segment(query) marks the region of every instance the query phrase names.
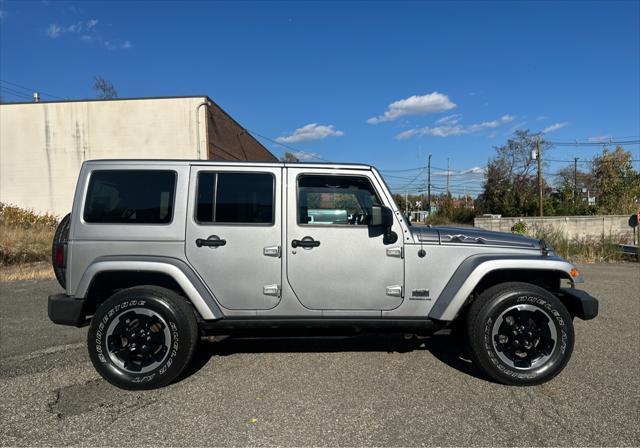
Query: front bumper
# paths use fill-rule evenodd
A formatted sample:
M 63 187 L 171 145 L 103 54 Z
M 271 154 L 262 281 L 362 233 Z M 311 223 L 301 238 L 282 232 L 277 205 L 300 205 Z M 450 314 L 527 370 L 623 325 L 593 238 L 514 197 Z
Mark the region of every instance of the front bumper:
M 598 314 L 599 305 L 598 300 L 586 292 L 585 291 L 573 288 L 560 288 L 560 298 L 568 309 L 571 315 L 579 318 L 583 320 L 589 320 L 595 318 Z
M 56 294 L 48 297 L 48 315 L 50 320 L 56 324 L 80 327 L 87 325 L 89 322 L 85 310 L 85 300 L 81 298 L 77 298 L 63 294 Z

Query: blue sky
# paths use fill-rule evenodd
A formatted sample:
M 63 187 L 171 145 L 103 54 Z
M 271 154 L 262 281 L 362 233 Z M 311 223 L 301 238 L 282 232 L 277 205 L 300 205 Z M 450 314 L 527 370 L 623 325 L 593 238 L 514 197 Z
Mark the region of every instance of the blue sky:
M 433 154 L 433 166 L 446 169 L 448 157 L 452 170 L 462 172 L 485 164 L 494 151 L 517 127 L 546 132 L 550 140 L 640 137 L 640 2 L 453 2 L 395 3 L 157 2 L 0 1 L 0 72 L 4 100 L 20 100 L 13 92 L 25 92 L 6 81 L 61 97 L 93 98 L 92 77 L 98 74 L 113 82 L 120 97 L 207 94 L 248 129 L 327 160 L 371 163 L 387 171 L 425 166 L 428 152 Z M 546 156 L 551 160 L 588 159 L 600 148 L 555 147 Z M 420 171 L 398 171 L 390 181 L 398 189 Z M 481 175 L 459 175 L 456 185 L 477 188 Z M 286 149 L 272 142 L 263 141 L 278 156 Z M 567 165 L 552 161 L 546 169 L 555 170 Z M 629 147 L 640 160 L 637 144 Z

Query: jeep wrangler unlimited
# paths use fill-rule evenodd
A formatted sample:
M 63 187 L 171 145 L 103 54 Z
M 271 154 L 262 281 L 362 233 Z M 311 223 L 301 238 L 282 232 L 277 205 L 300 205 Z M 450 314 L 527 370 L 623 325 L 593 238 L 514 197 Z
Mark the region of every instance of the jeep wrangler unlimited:
M 342 164 L 234 163 L 205 161 L 101 160 L 82 164 L 71 213 L 60 223 L 52 247 L 55 273 L 65 292 L 48 297 L 48 315 L 55 324 L 88 326 L 88 350 L 94 366 L 106 380 L 123 389 L 141 389 L 165 386 L 177 377 L 189 363 L 199 339 L 215 335 L 272 335 L 285 329 L 289 335 L 329 329 L 340 332 L 357 330 L 425 334 L 450 326 L 464 333 L 473 362 L 492 379 L 509 385 L 534 385 L 555 377 L 568 363 L 574 344 L 573 318 L 592 319 L 598 314 L 598 300 L 573 287 L 583 281 L 575 267 L 558 256 L 542 241 L 518 235 L 467 228 L 415 226 L 404 218 L 379 172 L 371 166 Z

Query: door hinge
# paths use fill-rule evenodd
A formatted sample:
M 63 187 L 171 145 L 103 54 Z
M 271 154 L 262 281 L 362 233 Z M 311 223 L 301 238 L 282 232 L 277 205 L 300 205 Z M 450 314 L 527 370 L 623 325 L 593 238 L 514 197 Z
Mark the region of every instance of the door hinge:
M 275 257 L 280 258 L 281 254 L 281 246 L 267 246 L 269 247 L 264 247 L 263 252 L 264 256 Z
M 273 285 L 267 285 L 263 286 L 263 294 L 269 296 L 280 297 L 281 293 L 281 290 L 280 285 L 276 284 L 271 284 Z
M 403 258 L 403 247 L 394 247 L 386 249 L 386 254 L 388 257 Z
M 391 286 L 387 286 L 386 289 L 386 294 L 387 296 L 398 297 L 403 297 L 403 287 L 399 285 L 393 285 Z

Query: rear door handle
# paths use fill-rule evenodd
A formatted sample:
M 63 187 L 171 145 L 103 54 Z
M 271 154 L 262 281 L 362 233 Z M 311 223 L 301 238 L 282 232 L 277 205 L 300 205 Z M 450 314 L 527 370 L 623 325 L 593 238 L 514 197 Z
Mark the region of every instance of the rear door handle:
M 301 247 L 304 248 L 309 248 L 316 247 L 320 246 L 320 241 L 316 241 L 312 239 L 314 238 L 309 237 L 305 237 L 301 240 L 297 240 L 297 239 L 292 240 L 291 244 L 293 248 Z
M 211 247 L 217 247 L 226 245 L 226 240 L 222 239 L 215 235 L 213 235 L 205 239 L 198 238 L 195 242 L 197 247 L 204 247 L 202 246 Z

